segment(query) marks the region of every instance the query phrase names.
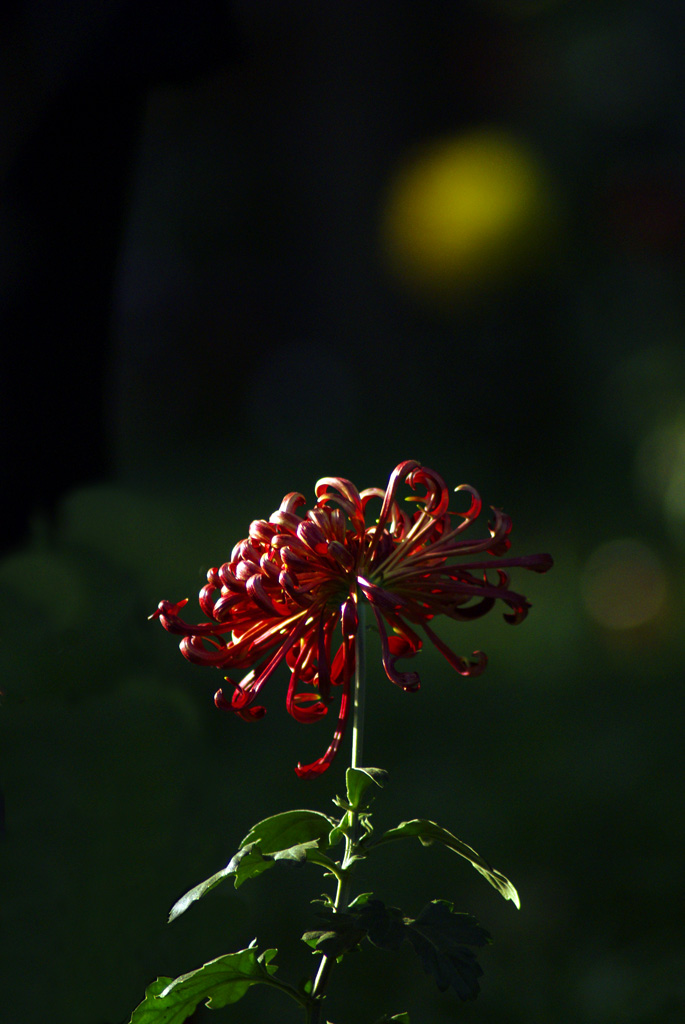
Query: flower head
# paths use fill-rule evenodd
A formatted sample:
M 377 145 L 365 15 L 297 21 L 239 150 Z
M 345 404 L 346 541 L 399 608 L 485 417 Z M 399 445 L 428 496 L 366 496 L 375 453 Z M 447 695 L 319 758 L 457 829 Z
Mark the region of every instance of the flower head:
M 549 554 L 506 558 L 512 521 L 496 508 L 485 538 L 468 539 L 462 535 L 480 515 L 482 504 L 478 493 L 466 484 L 455 489 L 470 496 L 467 512 L 449 512 L 449 491 L 438 474 L 409 459 L 395 468 L 384 491 L 376 487 L 360 491 L 346 478 L 324 477 L 316 485 L 316 504 L 304 513 L 305 497 L 291 492 L 268 520 L 254 520 L 247 538 L 235 545 L 229 561 L 209 571 L 198 600 L 209 621 L 191 626 L 178 616 L 186 602 L 161 601 L 154 615 L 168 631 L 182 636 L 180 650 L 190 662 L 231 672 L 225 677 L 233 692 L 216 691 L 215 704 L 248 720 L 261 718 L 266 711 L 255 699 L 282 661 L 291 671 L 285 706 L 297 722 L 312 723 L 328 713 L 334 690 L 341 690 L 337 726 L 327 751 L 315 763 L 295 768 L 298 775 L 309 778 L 325 771 L 338 750 L 347 722 L 354 671 L 360 601 L 367 601 L 373 611 L 380 636 L 383 668 L 390 680 L 407 692 L 419 690 L 418 672 L 398 670 L 397 661 L 416 656 L 422 647 L 419 627 L 461 676 L 478 675 L 485 669 L 487 657 L 478 650 L 469 661 L 457 655 L 433 630 L 433 620 L 440 615 L 463 621 L 481 617 L 500 601 L 509 609 L 503 617 L 514 625 L 525 617 L 530 606 L 523 596 L 509 589 L 508 569 L 517 565 L 543 573 L 553 565 Z M 414 512 L 405 511 L 397 502 L 400 485 L 409 485 Z M 370 518 L 367 507 L 380 498 L 380 513 Z

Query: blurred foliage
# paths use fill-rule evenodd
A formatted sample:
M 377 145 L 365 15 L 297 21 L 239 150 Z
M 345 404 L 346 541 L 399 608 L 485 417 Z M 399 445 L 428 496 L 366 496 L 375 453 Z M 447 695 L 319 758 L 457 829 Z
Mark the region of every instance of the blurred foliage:
M 210 701 L 215 682 L 183 661 L 170 637 L 146 618 L 157 596 L 187 594 L 192 571 L 210 550 L 224 558 L 227 536 L 244 536 L 247 518 L 218 500 L 214 536 L 194 502 L 110 486 L 77 492 L 65 504 L 56 533 L 7 558 L 0 571 L 7 642 L 3 646 L 2 781 L 8 809 L 4 844 L 6 962 L 18 965 L 8 976 L 5 1000 L 25 1022 L 42 1019 L 49 1003 L 53 1022 L 123 1021 L 154 976 L 187 971 L 206 959 L 258 940 L 281 949 L 281 973 L 308 969 L 296 937 L 310 927 L 319 881 L 293 864 L 288 898 L 280 905 L 278 884 L 222 892 L 169 927 L 164 923 L 172 902 L 190 885 L 221 867 L 257 818 L 305 803 L 330 813 L 329 799 L 342 783 L 343 760 L 317 783 L 297 781 L 291 767 L 324 744 L 325 724 L 311 733 L 289 721 L 276 683 L 269 688 L 269 715 L 254 727 L 218 712 Z M 593 1019 L 650 1021 L 636 994 L 653 985 L 665 1009 L 679 994 L 681 790 L 680 696 L 671 683 L 683 649 L 680 637 L 639 633 L 620 638 L 592 624 L 583 610 L 578 567 L 582 554 L 553 531 L 543 538 L 559 559 L 551 576 L 518 579 L 535 604 L 529 619 L 515 630 L 496 618 L 462 626 L 443 622 L 441 633 L 465 653 L 482 645 L 492 660 L 484 679 L 460 681 L 431 649 L 422 654 L 422 692 L 411 696 L 394 689 L 370 655 L 367 758 L 391 771 L 381 810 L 386 826 L 413 813 L 442 821 L 471 841 L 515 881 L 524 909 L 506 915 L 437 849 L 389 851 L 361 886 L 410 909 L 438 895 L 475 914 L 495 936 L 474 1020 L 541 1020 L 556 1006 L 557 1019 L 572 1021 L 592 1009 Z M 365 966 L 359 958 L 339 982 L 347 990 L 357 969 L 368 985 L 381 965 L 389 990 L 421 1020 L 420 980 L 402 960 Z M 251 994 L 241 1006 L 241 1020 L 263 1020 L 264 1004 Z M 429 1011 L 433 1020 L 451 1019 L 451 1004 L 434 1002 Z M 532 972 L 539 986 L 524 1000 L 519 978 Z M 331 1014 L 350 1012 L 333 984 Z M 429 881 L 424 881 L 420 858 L 430 858 Z M 378 993 L 375 1014 L 390 1010 Z M 563 1017 L 556 987 L 564 986 Z

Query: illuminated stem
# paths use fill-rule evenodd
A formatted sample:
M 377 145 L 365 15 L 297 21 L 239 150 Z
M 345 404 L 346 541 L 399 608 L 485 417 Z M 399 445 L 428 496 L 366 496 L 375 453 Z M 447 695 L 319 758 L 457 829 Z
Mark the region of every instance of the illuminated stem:
M 363 743 L 365 695 L 365 665 L 366 661 L 365 642 L 365 602 L 361 600 L 358 607 L 358 626 L 355 643 L 356 654 L 354 692 L 353 697 L 353 718 L 351 764 L 351 768 L 357 768 L 361 766 Z
M 365 602 L 361 601 L 358 610 L 359 619 L 355 643 L 355 677 L 354 681 L 351 768 L 361 767 L 363 743 L 365 692 Z M 350 819 L 350 830 L 345 835 L 345 850 L 334 903 L 334 911 L 339 912 L 347 909 L 350 897 L 352 861 L 358 844 L 359 814 L 353 809 L 346 812 Z M 335 963 L 335 958 L 322 956 L 311 992 L 311 1002 L 307 1009 L 307 1024 L 320 1024 L 325 990 L 331 970 Z

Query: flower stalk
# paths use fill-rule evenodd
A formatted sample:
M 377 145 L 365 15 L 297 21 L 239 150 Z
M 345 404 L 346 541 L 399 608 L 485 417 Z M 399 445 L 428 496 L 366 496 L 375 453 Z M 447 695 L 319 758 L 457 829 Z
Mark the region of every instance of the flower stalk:
M 364 727 L 366 654 L 365 647 L 365 602 L 361 600 L 358 606 L 358 628 L 355 640 L 355 652 L 356 658 L 353 697 L 353 712 L 351 762 L 350 767 L 354 769 L 362 767 L 362 759 Z M 333 906 L 336 912 L 344 911 L 349 907 L 352 876 L 352 867 L 359 839 L 359 813 L 356 808 L 352 808 L 347 812 L 350 818 L 350 829 L 345 835 L 345 850 L 341 866 L 341 872 L 337 879 L 337 889 Z M 314 980 L 311 995 L 312 1003 L 308 1009 L 307 1024 L 319 1024 L 323 1007 L 329 976 L 335 962 L 334 958 L 322 955 Z

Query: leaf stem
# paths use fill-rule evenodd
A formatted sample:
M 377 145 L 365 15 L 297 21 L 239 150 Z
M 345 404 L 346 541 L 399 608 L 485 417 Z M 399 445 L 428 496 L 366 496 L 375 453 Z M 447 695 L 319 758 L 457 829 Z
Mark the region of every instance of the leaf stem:
M 365 690 L 365 601 L 361 600 L 358 607 L 358 628 L 355 640 L 355 676 L 354 680 L 351 767 L 356 768 L 361 767 L 364 728 Z M 336 912 L 345 911 L 349 904 L 351 884 L 351 868 L 358 844 L 359 812 L 354 808 L 346 812 L 350 819 L 350 829 L 345 835 L 345 850 L 340 873 L 337 877 L 337 886 L 334 908 Z M 307 1024 L 320 1024 L 326 988 L 329 976 L 335 962 L 335 958 L 322 956 L 312 988 L 311 1001 L 307 1008 Z

